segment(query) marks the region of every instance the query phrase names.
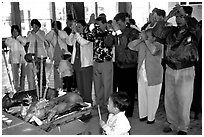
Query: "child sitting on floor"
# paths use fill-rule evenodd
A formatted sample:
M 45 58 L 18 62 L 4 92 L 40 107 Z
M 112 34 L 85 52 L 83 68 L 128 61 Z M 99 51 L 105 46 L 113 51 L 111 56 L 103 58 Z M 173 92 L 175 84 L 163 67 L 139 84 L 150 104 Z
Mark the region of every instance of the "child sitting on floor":
M 73 68 L 69 60 L 70 60 L 71 56 L 70 54 L 65 54 L 62 56 L 62 60 L 61 60 L 59 65 L 58 70 L 63 81 L 63 91 L 68 92 L 72 92 L 71 88 L 73 79 Z
M 127 94 L 123 92 L 114 92 L 109 98 L 107 107 L 109 112 L 109 114 L 108 119 L 106 123 L 102 120 L 100 120 L 100 124 L 104 132 L 104 134 L 109 135 L 129 135 L 129 132 L 131 127 L 129 122 L 126 116 L 125 115 L 125 111 L 129 105 L 130 103 L 130 102 L 129 98 Z

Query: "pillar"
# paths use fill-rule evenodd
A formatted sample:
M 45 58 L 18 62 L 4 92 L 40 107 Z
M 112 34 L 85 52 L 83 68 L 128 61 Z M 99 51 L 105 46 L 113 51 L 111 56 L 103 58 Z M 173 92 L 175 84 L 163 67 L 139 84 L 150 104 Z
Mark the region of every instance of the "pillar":
M 71 15 L 70 14 L 75 18 L 73 19 L 80 20 L 82 19 L 85 20 L 85 13 L 84 6 L 84 2 L 66 2 L 66 9 L 67 15 Z
M 21 19 L 19 6 L 19 2 L 11 2 L 11 22 L 13 26 L 14 24 L 19 26 L 21 31 Z
M 132 3 L 130 2 L 119 2 L 118 5 L 118 12 L 126 12 L 130 14 L 130 17 L 132 17 Z

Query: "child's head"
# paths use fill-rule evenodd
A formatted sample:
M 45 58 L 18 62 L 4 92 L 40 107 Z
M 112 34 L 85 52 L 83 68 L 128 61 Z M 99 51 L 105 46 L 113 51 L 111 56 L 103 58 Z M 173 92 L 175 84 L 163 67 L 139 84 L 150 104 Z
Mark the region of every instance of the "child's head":
M 130 100 L 128 96 L 125 92 L 115 92 L 109 97 L 108 106 L 108 110 L 110 113 L 117 114 L 119 112 L 125 111 L 128 107 L 130 103 Z
M 153 33 L 152 29 L 149 29 L 144 32 L 146 32 L 147 40 L 149 40 L 151 42 L 155 41 L 156 38 Z

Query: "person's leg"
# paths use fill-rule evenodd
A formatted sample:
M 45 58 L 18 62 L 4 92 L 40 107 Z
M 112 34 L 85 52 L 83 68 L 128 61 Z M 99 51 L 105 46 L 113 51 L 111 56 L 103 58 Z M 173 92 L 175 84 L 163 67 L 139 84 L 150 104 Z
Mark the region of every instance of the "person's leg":
M 12 65 L 12 71 L 13 77 L 14 87 L 16 91 L 19 91 L 19 64 L 15 63 L 13 64 Z
M 101 72 L 99 68 L 100 63 L 98 63 L 94 62 L 93 67 L 93 73 L 94 87 L 96 100 L 96 104 L 101 106 L 105 105 L 103 103 L 103 98 L 104 94 L 102 88 L 103 90 L 102 85 L 103 87 L 101 77 Z
M 172 68 L 167 67 L 165 75 L 165 100 L 164 98 L 165 102 L 165 106 L 167 121 L 170 125 L 168 126 L 170 126 L 172 130 L 177 130 L 178 124 L 178 104 L 177 99 L 175 95 L 175 70 L 170 69 Z
M 25 63 L 22 63 L 21 66 L 21 70 L 20 83 L 20 90 L 23 91 L 25 90 L 25 70 L 26 72 L 25 67 Z
M 67 83 L 67 92 L 72 92 L 71 87 L 72 87 L 73 77 L 72 76 L 68 76 Z
M 38 85 L 40 91 L 40 75 L 41 71 L 40 67 L 41 65 L 40 60 L 37 59 L 37 61 L 35 63 L 37 70 L 37 79 L 38 83 L 37 81 Z
M 33 68 L 34 70 L 33 65 L 32 63 L 27 63 L 26 69 L 27 77 L 28 84 L 29 90 L 33 90 L 36 89 L 34 75 Z
M 135 67 L 133 68 L 125 68 L 121 69 L 120 67 L 119 80 L 119 89 L 118 87 L 119 92 L 122 91 L 126 92 L 130 98 L 130 104 L 128 108 L 125 113 L 127 117 L 132 117 L 134 109 L 135 93 L 136 93 L 138 89 L 137 88 L 137 68 Z
M 176 94 L 178 102 L 178 107 L 179 125 L 179 130 L 182 131 L 187 132 L 190 121 L 190 109 L 192 101 L 193 96 L 193 92 L 194 78 L 195 74 L 194 67 L 189 68 L 183 69 L 178 71 L 178 78 L 176 82 L 177 83 L 176 90 Z
M 44 58 L 43 63 L 43 75 L 42 80 L 43 78 L 42 84 L 44 88 L 46 85 L 46 74 L 45 70 L 46 64 L 46 60 Z
M 141 119 L 147 117 L 148 112 L 147 109 L 147 81 L 146 83 L 142 77 L 141 76 L 138 80 L 138 102 L 139 114 L 139 118 Z
M 40 58 L 37 62 L 36 60 L 36 65 L 38 70 L 37 74 L 38 78 L 38 85 L 40 89 L 40 84 L 41 78 L 42 77 L 42 88 L 43 87 L 47 86 L 46 85 L 46 77 L 45 68 L 46 62 L 47 61 L 43 60 L 43 65 L 42 63 L 43 66 L 42 71 L 42 75 L 41 77 L 41 61 Z
M 148 89 L 147 92 L 147 103 L 148 105 L 147 104 L 148 108 L 148 121 L 153 121 L 155 120 L 155 116 L 159 105 L 160 95 L 161 91 L 162 83 L 154 86 L 148 86 L 147 89 Z
M 62 83 L 59 73 L 57 69 L 58 69 L 58 63 L 54 62 L 54 69 L 53 67 L 54 71 L 54 87 L 55 89 L 62 88 Z
M 192 118 L 197 119 L 198 119 L 198 115 L 202 110 L 202 62 L 198 62 L 195 66 L 195 73 L 194 84 L 193 99 L 191 107 L 191 111 L 195 112 L 194 113 L 194 117 Z
M 67 91 L 67 87 L 68 77 L 66 76 L 65 75 L 62 79 L 63 82 L 62 83 L 63 91 L 65 92 L 69 92 Z
M 135 68 L 131 68 L 127 69 L 126 75 L 127 74 L 128 74 L 126 80 L 127 84 L 126 82 L 127 88 L 127 92 L 130 98 L 130 104 L 126 112 L 126 116 L 131 117 L 133 116 L 135 97 L 135 95 L 138 91 L 137 76 L 137 67 L 133 67 Z
M 117 78 L 118 74 L 118 68 L 116 62 L 113 62 L 113 92 L 117 92 L 118 90 L 118 76 Z
M 113 66 L 112 61 L 108 61 L 110 62 L 106 62 L 101 64 L 102 74 L 103 92 L 102 90 L 103 93 L 104 91 L 104 97 L 103 104 L 106 104 L 107 106 L 108 100 L 110 96 L 113 92 Z
M 87 102 L 92 103 L 92 90 L 93 74 L 93 67 L 91 66 L 89 67 L 83 68 L 82 75 L 82 83 L 84 91 L 83 90 L 84 94 L 84 101 Z
M 66 76 L 62 78 L 63 80 L 63 90 L 66 92 L 71 92 L 71 86 L 72 82 L 71 84 L 72 80 L 72 76 Z
M 82 71 L 78 70 L 76 72 L 75 70 L 76 78 L 77 90 L 80 94 L 83 99 L 84 97 L 84 92 L 83 85 L 82 80 L 83 82 L 82 75 Z
M 72 82 L 72 86 L 73 90 L 76 90 L 77 86 L 76 77 L 76 73 L 75 75 L 76 72 L 74 70 L 72 78 L 73 79 Z

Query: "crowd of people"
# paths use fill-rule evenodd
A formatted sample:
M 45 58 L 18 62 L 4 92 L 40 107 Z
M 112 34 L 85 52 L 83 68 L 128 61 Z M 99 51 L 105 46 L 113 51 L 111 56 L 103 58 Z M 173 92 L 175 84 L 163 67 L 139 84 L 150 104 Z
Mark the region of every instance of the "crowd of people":
M 97 18 L 93 13 L 88 23 L 83 20 L 74 20 L 72 16 L 68 16 L 67 27 L 62 30 L 62 26 L 60 21 L 53 21 L 51 30 L 46 34 L 40 29 L 41 24 L 36 18 L 31 21 L 32 29 L 26 37 L 22 37 L 20 29 L 17 25 L 11 25 L 11 32 L 12 36 L 4 42 L 10 48 L 9 61 L 12 67 L 14 87 L 17 92 L 23 91 L 25 86 L 25 78 L 27 75 L 29 90 L 32 90 L 42 86 L 46 87 L 46 77 L 45 68 L 47 59 L 50 59 L 54 65 L 54 89 L 62 89 L 66 92 L 71 92 L 74 85 L 85 102 L 91 103 L 93 107 L 99 105 L 101 109 L 107 109 L 110 114 L 107 123 L 100 119 L 101 126 L 104 130 L 105 134 L 128 134 L 131 127 L 127 118 L 133 116 L 135 96 L 138 97 L 139 118 L 141 122 L 145 121 L 149 124 L 155 124 L 155 117 L 159 104 L 161 94 L 164 94 L 164 102 L 168 126 L 164 127 L 164 132 L 176 131 L 180 134 L 187 134 L 190 121 L 190 113 L 193 96 L 195 97 L 194 84 L 194 80 L 201 81 L 201 77 L 194 77 L 200 74 L 200 67 L 202 40 L 201 26 L 195 18 L 191 17 L 193 7 L 176 5 L 167 16 L 164 10 L 156 8 L 149 14 L 149 20 L 140 30 L 137 26 L 134 19 L 131 19 L 129 13 L 119 13 L 111 20 L 107 21 L 105 14 L 100 14 Z M 177 26 L 173 26 L 168 20 L 173 17 L 176 17 Z M 196 93 L 201 95 L 201 83 L 195 87 Z M 92 89 L 95 93 L 96 104 L 93 102 L 92 95 Z M 200 104 L 196 102 L 194 108 L 198 108 Z M 197 96 L 197 101 L 202 96 Z M 161 92 L 164 87 L 164 93 Z

